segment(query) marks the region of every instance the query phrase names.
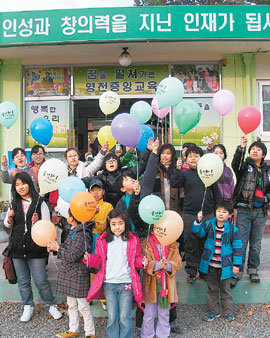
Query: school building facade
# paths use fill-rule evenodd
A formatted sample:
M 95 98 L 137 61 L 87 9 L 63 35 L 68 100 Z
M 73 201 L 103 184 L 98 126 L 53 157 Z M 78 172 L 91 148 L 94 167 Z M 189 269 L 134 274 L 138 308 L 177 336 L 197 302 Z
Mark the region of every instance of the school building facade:
M 8 131 L 4 126 L 0 127 L 1 146 L 0 153 L 3 154 L 6 142 L 8 151 L 18 146 L 29 149 L 35 144 L 29 130 L 32 120 L 37 117 L 46 117 L 51 121 L 54 129 L 54 135 L 47 149 L 51 156 L 61 157 L 68 146 L 75 146 L 83 153 L 88 152 L 88 144 L 94 140 L 100 127 L 110 122 L 116 114 L 129 111 L 132 104 L 138 100 L 152 101 L 158 84 L 166 76 L 176 76 L 183 82 L 185 91 L 184 99 L 193 99 L 201 106 L 202 115 L 200 123 L 185 135 L 183 141 L 191 141 L 205 147 L 209 137 L 214 137 L 216 143 L 224 143 L 228 152 L 228 165 L 242 134 L 237 122 L 237 115 L 240 109 L 249 105 L 254 105 L 261 111 L 262 119 L 259 129 L 248 135 L 250 142 L 259 136 L 270 148 L 270 13 L 269 6 L 165 6 L 163 7 L 137 7 L 77 9 L 0 13 L 0 102 L 11 101 L 17 105 L 19 112 L 19 119 Z M 150 122 L 155 130 L 158 122 L 160 135 L 163 141 L 171 141 L 179 150 L 180 146 L 180 135 L 173 121 L 173 106 L 169 115 L 160 121 L 154 114 Z M 222 118 L 213 110 L 212 99 L 215 92 L 222 88 L 231 90 L 235 94 L 236 104 L 234 111 Z M 108 90 L 116 91 L 122 100 L 120 106 L 116 113 L 106 116 L 100 110 L 98 100 L 101 94 Z M 119 56 L 127 46 L 131 57 L 129 66 L 124 67 L 119 64 Z M 7 187 L 1 184 L 0 200 L 7 200 Z

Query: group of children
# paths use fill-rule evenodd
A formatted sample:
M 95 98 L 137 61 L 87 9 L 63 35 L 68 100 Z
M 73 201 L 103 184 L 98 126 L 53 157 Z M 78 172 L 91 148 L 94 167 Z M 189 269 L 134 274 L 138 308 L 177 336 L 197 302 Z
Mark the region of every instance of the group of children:
M 57 293 L 66 295 L 69 309 L 69 330 L 57 334 L 58 337 L 74 337 L 79 335 L 79 311 L 84 317 L 85 337 L 95 337 L 94 321 L 91 313 L 90 302 L 94 299 L 101 299 L 108 314 L 107 337 L 124 337 L 133 336 L 132 312 L 133 298 L 138 305 L 136 313 L 136 325 L 140 330 L 141 337 L 169 337 L 170 332 L 181 332 L 175 324 L 176 314 L 175 305 L 178 301 L 175 273 L 182 267 L 180 251 L 184 253 L 185 267 L 188 283 L 195 283 L 198 271 L 201 278 L 206 279 L 208 287 L 207 296 L 208 311 L 203 320 L 211 321 L 220 316 L 222 308 L 225 319 L 229 321 L 233 320 L 233 301 L 229 289 L 239 281 L 239 270 L 243 272 L 245 252 L 249 239 L 252 258 L 247 262 L 251 281 L 256 281 L 259 260 L 252 237 L 252 228 L 259 213 L 261 224 L 266 205 L 270 199 L 270 187 L 268 169 L 263 160 L 266 155 L 266 149 L 263 143 L 256 141 L 249 147 L 249 157 L 244 161 L 244 155 L 247 139 L 243 137 L 235 155 L 242 158 L 234 159 L 233 166 L 237 179 L 236 190 L 234 186 L 232 172 L 225 164 L 221 179 L 206 189 L 197 173 L 198 162 L 203 153 L 202 149 L 194 144 L 183 144 L 183 158 L 176 160 L 175 148 L 169 144 L 162 145 L 159 149 L 159 141 L 149 140 L 147 149 L 140 158 L 135 158 L 135 165 L 122 168 L 120 158 L 113 151 L 103 155 L 102 172 L 94 176 L 81 177 L 89 191 L 97 200 L 97 212 L 87 224 L 83 225 L 69 211 L 67 222 L 71 227 L 63 243 L 59 244 L 55 241 L 48 243 L 47 250 L 57 252 L 58 258 L 63 261 L 60 268 L 57 283 Z M 2 157 L 2 179 L 14 176 L 12 185 L 13 201 L 5 222 L 8 227 L 12 227 L 11 242 L 19 244 L 21 250 L 10 252 L 14 262 L 18 259 L 26 260 L 28 272 L 18 279 L 19 288 L 23 299 L 25 282 L 30 280 L 32 274 L 35 281 L 36 274 L 31 266 L 33 258 L 44 259 L 44 251 L 39 255 L 36 245 L 34 258 L 31 255 L 33 244 L 30 234 L 31 225 L 38 219 L 44 219 L 45 203 L 33 193 L 35 175 L 32 175 L 30 181 L 19 175 L 28 175 L 29 168 L 23 158 L 23 150 L 14 151 L 13 160 L 18 168 L 15 174 L 7 170 L 7 159 Z M 158 194 L 164 201 L 166 209 L 175 210 L 181 213 L 184 221 L 184 231 L 180 240 L 162 248 L 151 227 L 150 236 L 147 232 L 147 226 L 139 216 L 138 206 L 141 199 L 151 193 Z M 250 237 L 230 221 L 233 213 L 232 199 L 240 212 L 240 221 L 250 216 L 249 212 L 253 212 L 249 227 Z M 221 144 L 213 146 L 210 144 L 207 150 L 215 153 L 224 161 L 226 157 L 226 148 Z M 43 300 L 54 307 L 55 303 L 53 298 L 48 299 L 43 295 Z M 73 169 L 69 171 L 69 175 L 79 176 L 74 163 Z M 34 306 L 30 296 L 30 304 L 27 298 L 23 301 L 24 311 L 26 305 Z M 21 269 L 19 265 L 14 263 L 17 276 Z M 20 217 L 14 214 L 14 208 L 20 209 Z M 156 314 L 159 317 L 155 328 L 155 319 Z M 30 242 L 25 250 L 26 239 Z M 258 248 L 258 235 L 255 240 Z M 90 283 L 90 271 L 93 275 Z M 26 199 L 30 207 L 26 207 Z M 32 313 L 26 319 L 30 320 Z M 133 154 L 132 149 L 127 152 Z M 219 303 L 220 292 L 221 309 Z M 43 291 L 39 289 L 41 296 Z

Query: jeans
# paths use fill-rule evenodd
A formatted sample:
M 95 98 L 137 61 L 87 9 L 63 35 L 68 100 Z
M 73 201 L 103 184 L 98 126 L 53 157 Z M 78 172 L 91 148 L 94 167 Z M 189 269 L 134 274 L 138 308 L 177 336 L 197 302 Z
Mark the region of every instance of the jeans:
M 107 334 L 109 338 L 128 338 L 133 337 L 132 307 L 132 302 L 133 294 L 132 289 L 130 284 L 122 283 L 117 284 L 111 283 L 104 283 L 103 286 L 106 300 L 108 317 Z
M 241 277 L 243 274 L 245 262 L 247 245 L 249 241 L 249 250 L 247 266 L 247 274 L 255 274 L 260 264 L 260 259 L 261 243 L 264 230 L 265 226 L 265 217 L 262 208 L 247 209 L 239 208 L 237 214 L 237 220 L 236 224 L 239 229 L 242 241 L 243 253 L 243 259 L 242 264 L 240 268 L 240 273 L 239 277 Z
M 18 285 L 22 301 L 22 305 L 29 305 L 34 306 L 32 289 L 31 286 L 31 274 L 41 297 L 44 302 L 50 305 L 56 304 L 55 298 L 52 293 L 51 287 L 47 276 L 45 258 L 25 259 L 12 258 L 17 277 Z

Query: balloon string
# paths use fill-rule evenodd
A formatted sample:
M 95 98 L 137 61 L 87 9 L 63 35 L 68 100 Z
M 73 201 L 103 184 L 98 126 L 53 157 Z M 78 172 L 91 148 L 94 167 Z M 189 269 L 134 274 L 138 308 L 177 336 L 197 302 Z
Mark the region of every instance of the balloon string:
M 86 237 L 85 228 L 85 224 L 83 221 L 82 226 L 83 224 L 83 230 L 84 240 L 85 248 L 85 252 L 87 252 L 87 248 Z M 88 266 L 88 259 L 87 261 L 87 268 Z
M 6 137 L 4 145 L 4 156 L 7 152 L 7 144 L 8 140 L 9 128 L 8 128 L 6 133 Z
M 240 169 L 242 162 L 244 154 L 244 150 L 245 149 L 241 148 L 241 157 L 238 170 L 240 170 Z
M 139 170 L 138 163 L 139 159 L 138 161 L 138 156 L 137 147 L 136 150 L 136 166 L 137 176 L 136 174 L 137 178 L 138 181 L 139 178 Z
M 52 255 L 53 261 L 56 269 L 58 272 L 58 269 L 54 255 Z
M 214 133 L 217 133 L 217 130 L 221 128 L 222 120 L 222 118 L 224 117 L 220 116 L 220 120 L 218 125 Z
M 202 203 L 201 210 L 202 212 L 204 204 L 206 195 L 207 187 L 205 187 L 205 190 Z
M 151 225 L 149 223 L 148 226 L 148 230 L 146 242 L 145 251 L 145 257 L 147 254 L 147 248 L 149 240 L 150 230 Z
M 37 207 L 40 200 L 40 196 L 41 197 L 39 194 L 38 198 L 35 208 L 34 214 L 35 212 L 36 214 Z
M 158 139 L 159 129 L 159 117 L 158 115 L 157 126 L 157 137 Z
M 180 144 L 181 148 L 180 153 L 180 157 L 183 158 L 183 153 L 182 155 L 183 147 L 183 136 L 185 135 L 181 134 L 180 135 Z

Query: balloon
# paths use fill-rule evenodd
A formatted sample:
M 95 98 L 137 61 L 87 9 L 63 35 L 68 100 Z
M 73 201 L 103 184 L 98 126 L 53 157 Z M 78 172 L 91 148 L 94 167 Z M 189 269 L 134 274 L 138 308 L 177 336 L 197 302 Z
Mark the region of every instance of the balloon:
M 8 129 L 12 126 L 14 125 L 17 120 L 18 116 L 18 110 L 15 104 L 9 101 L 5 101 L 0 104 L 0 123 L 5 127 Z
M 183 100 L 179 104 L 174 107 L 173 114 L 174 120 L 179 130 L 180 134 L 184 134 L 187 132 L 199 123 L 201 116 L 201 111 L 199 106 L 195 101 L 187 99 Z
M 45 118 L 41 117 L 38 117 L 33 120 L 30 125 L 30 131 L 33 138 L 38 142 L 43 145 L 47 145 L 49 144 L 53 134 L 53 128 L 51 122 Z
M 41 166 L 38 173 L 38 180 L 40 191 L 41 194 L 45 194 L 52 191 L 57 190 L 60 182 L 68 176 L 68 174 L 67 165 L 62 161 L 58 159 L 49 159 L 44 162 Z
M 58 90 L 59 88 L 59 84 L 55 84 L 53 85 L 54 89 Z
M 222 89 L 215 93 L 213 97 L 213 108 L 222 116 L 224 116 L 231 112 L 234 108 L 235 104 L 235 98 L 234 94 L 230 91 L 225 89 Z
M 150 119 L 152 115 L 152 111 L 151 107 L 147 102 L 143 101 L 138 101 L 132 105 L 130 110 L 130 114 L 136 117 L 141 124 L 145 123 Z
M 261 119 L 261 114 L 259 110 L 256 107 L 252 106 L 246 106 L 239 111 L 238 116 L 238 122 L 239 126 L 244 133 L 247 134 L 253 131 L 260 125 Z
M 102 112 L 106 115 L 108 115 L 114 113 L 119 107 L 120 103 L 120 99 L 117 93 L 116 92 L 108 91 L 107 91 L 100 96 L 99 101 L 99 106 Z
M 59 197 L 57 201 L 57 210 L 60 215 L 66 218 L 68 217 L 68 211 L 70 207 L 70 204 L 66 202 L 60 197 Z
M 156 93 L 158 105 L 159 108 L 165 108 L 165 107 L 177 105 L 182 99 L 184 93 L 184 89 L 183 85 L 181 81 L 175 77 L 167 77 L 160 82 L 157 88 L 157 93 Z
M 65 201 L 69 203 L 72 197 L 78 192 L 82 191 L 86 191 L 86 188 L 84 182 L 80 179 L 77 177 L 72 176 L 65 178 L 60 182 L 58 190 L 59 190 L 59 196 Z
M 137 144 L 137 149 L 142 152 L 146 151 L 147 145 L 149 138 L 154 138 L 154 133 L 151 127 L 147 125 L 143 125 L 143 124 L 139 127 L 141 127 L 141 136 L 138 146 Z
M 165 210 L 163 216 L 159 221 L 154 224 L 154 228 L 153 230 L 155 235 L 163 247 L 171 244 L 177 240 L 179 238 L 183 231 L 183 221 L 181 217 L 177 212 L 170 210 Z
M 170 111 L 170 107 L 166 107 L 161 109 L 158 108 L 157 97 L 155 96 L 152 101 L 151 104 L 152 110 L 155 115 L 161 119 L 162 119 L 166 116 L 167 116 Z
M 119 143 L 129 147 L 136 147 L 138 144 L 140 140 L 141 134 L 141 129 L 139 121 L 132 115 L 125 113 L 123 113 L 118 115 L 112 120 L 111 127 L 111 131 L 113 136 L 118 142 Z
M 153 224 L 162 218 L 165 210 L 165 206 L 163 200 L 159 197 L 155 195 L 149 195 L 145 197 L 140 201 L 138 211 L 139 209 L 139 214 L 142 220 L 147 223 L 149 224 Z
M 57 236 L 57 233 L 56 228 L 52 222 L 45 220 L 38 220 L 32 227 L 31 231 L 31 235 L 33 240 L 37 245 L 42 247 L 46 247 L 49 241 L 55 241 Z
M 106 140 L 108 143 L 109 149 L 113 148 L 117 141 L 115 139 L 112 135 L 111 131 L 111 127 L 109 126 L 102 126 L 98 132 L 98 140 L 101 145 L 105 144 Z
M 206 187 L 210 186 L 219 179 L 223 172 L 224 166 L 224 165 L 222 161 L 218 155 L 212 153 L 208 153 L 208 154 L 203 155 L 198 162 L 197 171 L 200 178 Z
M 77 192 L 72 198 L 70 202 L 70 208 L 73 216 L 79 221 L 83 223 L 91 220 L 95 214 L 96 212 L 96 201 L 94 197 L 88 192 Z

